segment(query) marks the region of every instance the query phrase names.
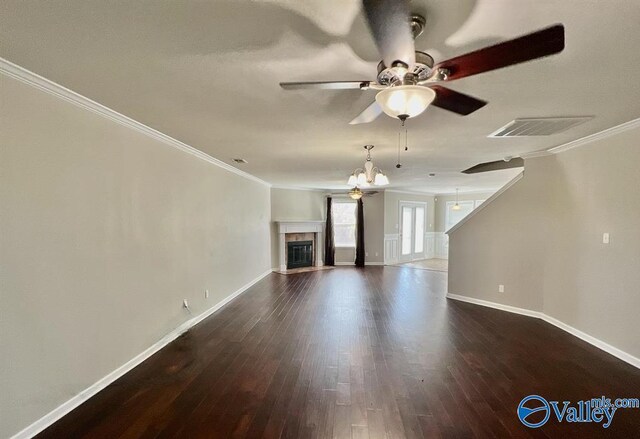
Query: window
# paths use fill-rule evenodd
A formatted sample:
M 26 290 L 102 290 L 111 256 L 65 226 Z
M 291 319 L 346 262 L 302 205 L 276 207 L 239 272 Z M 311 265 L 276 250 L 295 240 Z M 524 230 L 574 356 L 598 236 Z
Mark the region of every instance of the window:
M 484 200 L 475 200 L 475 208 L 479 207 L 480 205 L 486 201 L 486 200 L 482 199 Z
M 336 247 L 355 247 L 356 212 L 356 203 L 350 202 L 334 202 L 332 206 L 332 211 L 334 227 L 334 242 Z
M 485 199 L 479 200 L 459 201 L 460 209 L 458 210 L 453 210 L 453 206 L 455 205 L 455 202 L 449 200 L 446 204 L 446 216 L 445 221 L 447 230 L 454 226 L 465 217 L 472 211 L 486 201 Z
M 445 220 L 446 226 L 446 230 L 448 230 L 469 214 L 473 210 L 475 205 L 474 201 L 459 201 L 460 210 L 454 210 L 453 207 L 456 203 L 452 201 L 448 201 L 446 204 L 446 216 Z

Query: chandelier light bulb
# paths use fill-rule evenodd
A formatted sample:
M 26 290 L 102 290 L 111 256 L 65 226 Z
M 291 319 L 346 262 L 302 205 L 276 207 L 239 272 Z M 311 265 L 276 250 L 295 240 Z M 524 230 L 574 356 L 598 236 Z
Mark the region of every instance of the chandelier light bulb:
M 367 180 L 366 175 L 364 172 L 360 172 L 357 176 L 357 185 L 362 186 L 367 184 Z
M 374 184 L 377 186 L 381 186 L 386 185 L 388 184 L 388 180 L 386 176 L 380 172 L 378 173 L 377 173 L 375 177 Z

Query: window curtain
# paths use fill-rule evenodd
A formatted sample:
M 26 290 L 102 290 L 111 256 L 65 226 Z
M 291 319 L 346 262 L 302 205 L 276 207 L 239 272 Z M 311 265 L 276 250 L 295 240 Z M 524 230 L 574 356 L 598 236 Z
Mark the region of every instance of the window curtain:
M 362 198 L 357 201 L 356 229 L 356 252 L 355 265 L 358 267 L 365 267 L 365 254 L 364 231 L 364 215 L 363 202 Z
M 324 266 L 335 266 L 335 252 L 334 233 L 333 229 L 332 206 L 332 198 L 327 196 L 327 208 L 326 217 L 325 238 L 324 261 Z

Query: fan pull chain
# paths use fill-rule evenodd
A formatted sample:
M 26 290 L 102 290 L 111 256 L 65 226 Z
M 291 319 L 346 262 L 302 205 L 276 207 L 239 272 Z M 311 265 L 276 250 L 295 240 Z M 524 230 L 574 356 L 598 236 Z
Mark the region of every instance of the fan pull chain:
M 401 168 L 402 166 L 400 162 L 400 150 L 401 136 L 401 132 L 398 132 L 398 147 L 397 151 L 398 155 L 397 161 L 396 168 Z
M 408 129 L 405 129 L 405 146 L 404 150 L 407 151 L 408 151 Z

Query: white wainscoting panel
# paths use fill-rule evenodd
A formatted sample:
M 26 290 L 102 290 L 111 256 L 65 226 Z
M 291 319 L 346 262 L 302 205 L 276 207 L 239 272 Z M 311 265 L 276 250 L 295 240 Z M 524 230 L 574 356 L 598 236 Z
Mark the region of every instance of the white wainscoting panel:
M 399 234 L 385 234 L 384 239 L 384 262 L 386 265 L 398 263 L 399 257 Z
M 425 232 L 425 246 L 424 259 L 430 259 L 436 257 L 436 237 L 437 233 L 433 232 Z
M 435 232 L 435 257 L 437 258 L 448 259 L 448 252 L 449 238 L 447 234 L 443 232 Z

